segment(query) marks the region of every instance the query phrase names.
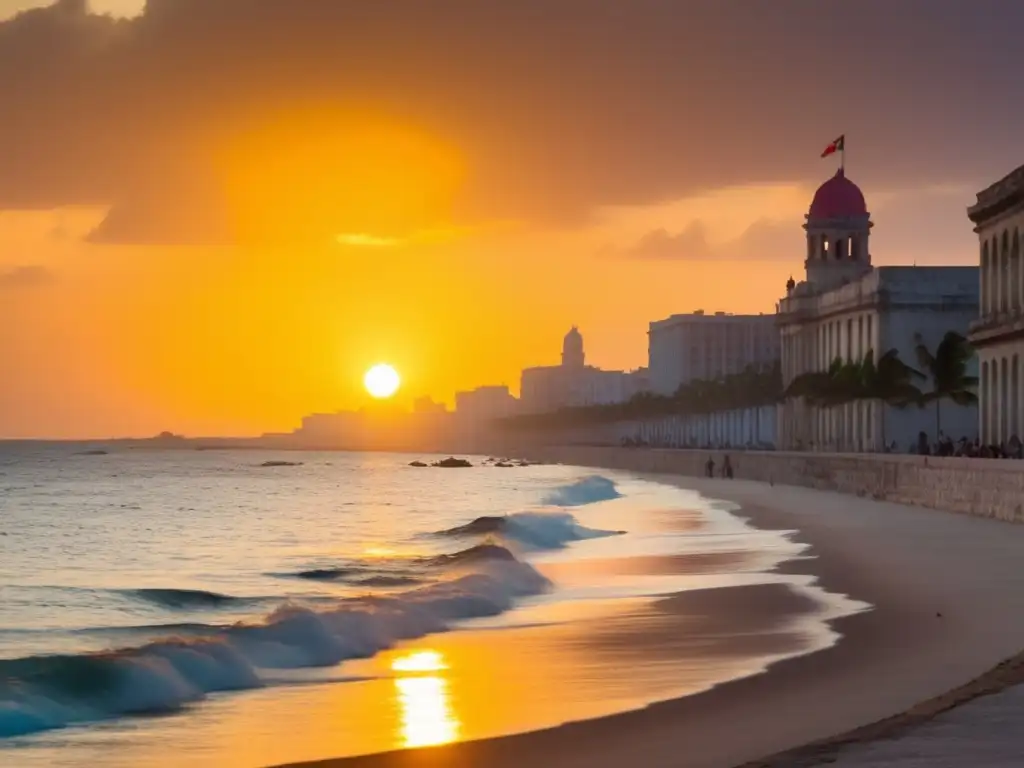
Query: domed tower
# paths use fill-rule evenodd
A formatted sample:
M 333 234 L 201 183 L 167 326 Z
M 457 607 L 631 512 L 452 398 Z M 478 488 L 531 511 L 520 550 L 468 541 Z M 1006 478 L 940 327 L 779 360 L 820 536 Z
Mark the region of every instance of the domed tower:
M 584 352 L 583 339 L 577 327 L 574 325 L 564 338 L 562 354 L 562 364 L 564 367 L 577 368 L 582 368 L 585 364 L 585 357 Z
M 871 270 L 871 259 L 869 247 L 869 237 L 872 226 L 864 197 L 859 187 L 845 176 L 844 168 L 840 168 L 833 177 L 820 186 L 815 194 L 806 218 L 807 245 L 806 274 L 808 283 L 820 290 L 828 290 L 858 278 Z

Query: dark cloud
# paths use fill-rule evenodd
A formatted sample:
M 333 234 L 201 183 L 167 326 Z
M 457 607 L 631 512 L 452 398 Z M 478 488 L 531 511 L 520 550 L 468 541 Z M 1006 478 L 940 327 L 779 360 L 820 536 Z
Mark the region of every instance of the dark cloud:
M 28 265 L 15 267 L 7 270 L 0 269 L 0 290 L 12 290 L 38 287 L 52 283 L 55 279 L 53 273 L 44 267 L 36 265 Z
M 707 260 L 734 261 L 751 260 L 798 261 L 802 258 L 804 250 L 803 232 L 797 222 L 757 221 L 738 237 L 722 244 L 714 245 L 708 242 L 706 225 L 699 221 L 694 221 L 678 234 L 672 234 L 663 228 L 651 231 L 630 247 L 620 250 L 605 249 L 605 254 L 631 259 L 696 261 Z
M 145 14 L 129 21 L 90 15 L 85 0 L 64 0 L 0 23 L 0 148 L 0 208 L 89 204 L 114 205 L 110 218 L 94 235 L 101 240 L 197 242 L 238 236 L 240 223 L 232 218 L 231 189 L 242 183 L 222 161 L 245 133 L 305 104 L 334 105 L 383 112 L 459 146 L 469 167 L 469 180 L 454 206 L 460 217 L 567 221 L 577 219 L 596 205 L 636 204 L 684 196 L 724 185 L 825 175 L 816 158 L 825 143 L 845 131 L 851 164 L 865 189 L 893 183 L 963 180 L 980 185 L 1019 162 L 1016 128 L 1024 117 L 1024 103 L 1012 98 L 1024 57 L 1018 38 L 1024 15 L 1020 0 L 862 0 L 858 2 L 711 0 L 373 0 L 150 0 Z M 358 225 L 362 214 L 350 204 L 274 222 L 286 192 L 246 202 L 265 219 L 274 236 L 319 238 L 335 219 Z M 250 161 L 256 170 L 292 162 L 285 150 L 304 141 L 293 133 Z M 283 177 L 310 180 L 305 207 L 316 207 L 316 163 L 308 158 Z

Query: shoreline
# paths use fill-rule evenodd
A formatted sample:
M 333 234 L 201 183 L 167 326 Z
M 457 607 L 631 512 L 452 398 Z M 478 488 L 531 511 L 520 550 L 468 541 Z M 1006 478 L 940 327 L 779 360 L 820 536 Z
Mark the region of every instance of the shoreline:
M 810 544 L 813 558 L 786 562 L 780 570 L 816 576 L 820 587 L 872 604 L 875 609 L 835 620 L 829 625 L 843 637 L 831 648 L 778 662 L 765 673 L 726 683 L 703 693 L 655 704 L 646 708 L 527 733 L 424 749 L 292 764 L 292 768 L 377 768 L 383 766 L 518 766 L 526 763 L 556 766 L 618 766 L 640 759 L 645 767 L 680 766 L 687 768 L 776 768 L 815 765 L 849 742 L 872 739 L 936 714 L 1011 676 L 1018 666 L 991 671 L 1024 648 L 1024 580 L 1015 567 L 1024 555 L 1024 529 L 981 519 L 793 487 L 633 472 L 641 478 L 699 491 L 706 496 L 740 505 L 736 513 L 763 530 L 797 530 L 796 540 Z

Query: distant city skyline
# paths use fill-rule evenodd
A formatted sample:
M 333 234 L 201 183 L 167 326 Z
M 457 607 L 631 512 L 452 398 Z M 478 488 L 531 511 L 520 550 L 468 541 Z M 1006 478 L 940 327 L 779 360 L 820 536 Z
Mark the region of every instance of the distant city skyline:
M 794 0 L 752 5 L 735 0 L 691 0 L 685 8 L 658 0 L 570 2 L 450 0 L 361 4 L 357 19 L 343 0 L 273 0 L 153 0 L 141 17 L 138 3 L 97 3 L 128 18 L 92 18 L 81 0 L 0 3 L 0 92 L 8 118 L 0 126 L 7 171 L 0 180 L 0 437 L 74 437 L 157 434 L 255 434 L 292 429 L 304 414 L 360 407 L 364 371 L 381 360 L 399 369 L 407 402 L 424 395 L 452 404 L 455 392 L 503 382 L 515 391 L 522 368 L 557 363 L 557 341 L 573 323 L 587 330 L 589 363 L 616 371 L 645 366 L 648 322 L 697 310 L 771 314 L 790 276 L 800 272 L 806 248 L 801 227 L 811 194 L 838 166 L 820 150 L 842 133 L 848 173 L 872 200 L 874 264 L 976 265 L 979 245 L 964 216 L 979 190 L 1020 162 L 1016 131 L 1024 108 L 1011 98 L 1024 57 L 1015 37 L 1024 9 L 1010 0 L 934 1 L 828 3 Z

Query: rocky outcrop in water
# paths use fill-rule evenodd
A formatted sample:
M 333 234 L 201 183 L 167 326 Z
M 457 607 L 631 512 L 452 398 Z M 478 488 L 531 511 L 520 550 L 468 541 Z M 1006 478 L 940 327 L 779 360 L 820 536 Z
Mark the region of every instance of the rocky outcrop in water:
M 465 459 L 451 457 L 433 463 L 432 466 L 438 468 L 464 468 L 473 467 L 472 463 Z

